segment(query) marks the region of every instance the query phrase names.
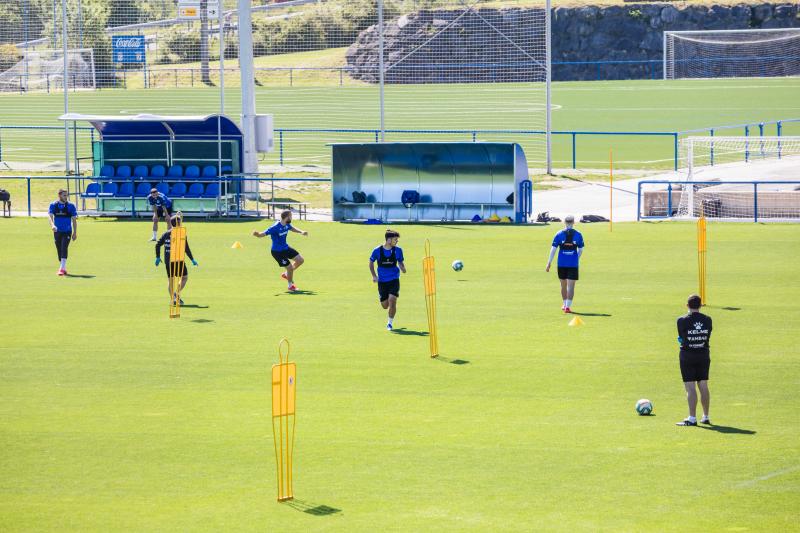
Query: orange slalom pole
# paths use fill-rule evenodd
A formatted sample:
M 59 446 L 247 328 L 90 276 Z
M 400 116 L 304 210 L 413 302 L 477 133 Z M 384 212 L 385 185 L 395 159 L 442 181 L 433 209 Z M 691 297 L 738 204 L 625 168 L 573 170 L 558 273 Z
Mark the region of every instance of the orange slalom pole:
M 610 175 L 609 198 L 610 213 L 609 220 L 609 231 L 612 232 L 613 230 L 613 151 L 610 147 L 609 152 L 609 167 Z

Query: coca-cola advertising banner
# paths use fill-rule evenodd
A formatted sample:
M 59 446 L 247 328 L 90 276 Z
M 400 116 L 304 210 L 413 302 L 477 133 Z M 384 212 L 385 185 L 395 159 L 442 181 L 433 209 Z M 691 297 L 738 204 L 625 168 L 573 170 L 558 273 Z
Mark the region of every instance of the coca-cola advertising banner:
M 112 49 L 113 61 L 117 63 L 145 63 L 145 39 L 143 35 L 125 35 L 123 36 L 112 36 Z

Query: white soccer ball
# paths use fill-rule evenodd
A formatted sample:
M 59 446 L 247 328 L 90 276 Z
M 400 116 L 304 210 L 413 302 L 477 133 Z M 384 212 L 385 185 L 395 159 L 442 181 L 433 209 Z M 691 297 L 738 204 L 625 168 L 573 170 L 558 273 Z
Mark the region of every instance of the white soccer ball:
M 646 416 L 651 414 L 653 410 L 653 405 L 651 401 L 647 399 L 640 399 L 636 404 L 636 409 L 637 413 L 641 416 Z
M 464 266 L 462 261 L 460 260 L 457 260 L 453 261 L 452 266 L 453 270 L 458 272 L 462 270 Z

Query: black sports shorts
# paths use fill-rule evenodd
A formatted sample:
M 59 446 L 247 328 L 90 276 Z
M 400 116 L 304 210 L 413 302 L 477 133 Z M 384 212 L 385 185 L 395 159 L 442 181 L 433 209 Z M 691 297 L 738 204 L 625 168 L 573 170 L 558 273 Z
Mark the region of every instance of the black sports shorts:
M 163 216 L 170 217 L 172 213 L 172 212 L 171 208 L 166 206 L 158 206 L 156 212 L 156 216 L 159 217 L 165 217 Z
M 579 278 L 579 271 L 578 267 L 558 267 L 558 275 L 559 279 L 578 280 Z
M 381 302 L 386 301 L 391 294 L 399 298 L 400 282 L 399 278 L 394 280 L 383 282 L 378 282 L 379 299 Z
M 188 270 L 185 262 L 175 263 L 165 262 L 165 267 L 167 274 L 168 279 L 174 272 L 177 277 L 188 276 Z M 175 268 L 171 270 L 170 266 L 171 264 L 175 266 Z
M 282 267 L 289 265 L 290 261 L 299 255 L 299 252 L 290 247 L 288 249 L 281 251 L 276 251 L 272 250 L 271 253 L 276 262 Z
M 709 379 L 710 357 L 706 354 L 694 354 L 680 353 L 680 368 L 683 381 L 688 382 L 704 381 Z

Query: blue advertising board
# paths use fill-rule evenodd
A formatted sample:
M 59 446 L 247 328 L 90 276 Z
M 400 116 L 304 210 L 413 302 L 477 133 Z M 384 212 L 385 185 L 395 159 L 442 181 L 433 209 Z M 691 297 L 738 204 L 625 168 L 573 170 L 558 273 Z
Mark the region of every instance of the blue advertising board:
M 145 49 L 145 37 L 142 35 L 125 35 L 123 36 L 112 36 L 112 52 L 113 62 L 126 64 L 133 63 L 145 63 L 146 54 Z

